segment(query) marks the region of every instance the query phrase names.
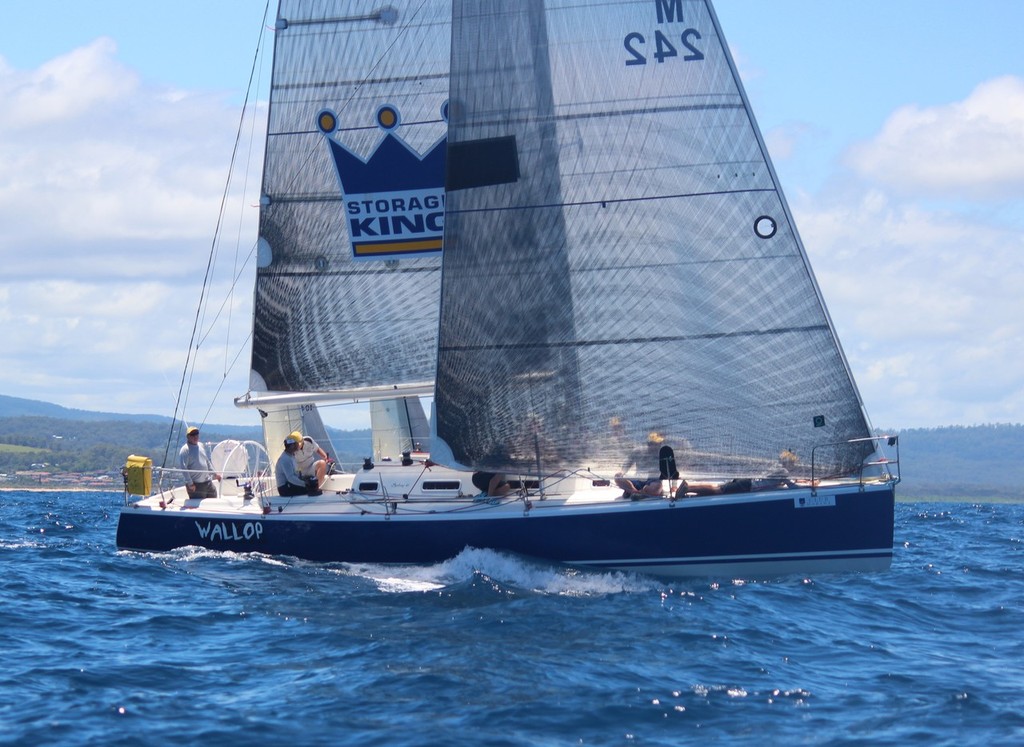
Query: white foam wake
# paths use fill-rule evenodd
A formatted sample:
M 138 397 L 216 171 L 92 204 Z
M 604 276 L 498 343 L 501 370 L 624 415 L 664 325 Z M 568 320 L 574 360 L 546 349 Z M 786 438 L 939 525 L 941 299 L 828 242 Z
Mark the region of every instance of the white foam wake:
M 396 593 L 434 591 L 465 582 L 477 575 L 482 575 L 500 584 L 541 594 L 580 596 L 643 592 L 655 589 L 653 581 L 628 573 L 618 572 L 583 571 L 562 566 L 532 561 L 516 556 L 485 549 L 467 548 L 454 558 L 431 566 L 400 566 L 365 564 L 352 564 L 347 566 L 350 573 L 373 581 L 383 593 Z

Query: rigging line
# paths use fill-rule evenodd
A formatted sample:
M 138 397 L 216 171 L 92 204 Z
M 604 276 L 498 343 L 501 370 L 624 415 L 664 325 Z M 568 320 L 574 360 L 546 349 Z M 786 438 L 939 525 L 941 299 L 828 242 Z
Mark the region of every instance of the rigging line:
M 212 411 L 213 404 L 218 398 L 223 388 L 224 384 L 227 380 L 228 375 L 237 363 L 242 354 L 246 350 L 246 346 L 250 341 L 252 337 L 252 333 L 250 332 L 240 346 L 234 357 L 230 363 L 222 377 L 221 381 L 210 400 L 210 402 L 204 415 L 203 421 L 204 423 Z
M 196 346 L 198 348 L 202 346 L 213 332 L 213 329 L 226 307 L 230 317 L 230 309 L 229 302 L 245 270 L 253 260 L 258 245 L 253 244 L 248 255 L 243 261 L 241 266 L 233 277 L 230 285 L 229 292 L 225 297 L 209 325 L 206 327 L 206 331 L 202 334 Z M 227 349 L 227 341 L 225 346 Z
M 257 45 L 256 53 L 250 73 L 250 77 L 238 127 L 226 182 L 220 208 L 215 234 L 199 304 L 198 314 L 205 320 L 209 295 L 209 284 L 215 262 L 219 240 L 222 234 L 222 225 L 226 215 L 226 206 L 231 184 L 245 120 L 245 113 L 249 108 L 249 99 L 253 89 L 253 82 L 260 57 L 260 51 L 263 47 L 261 34 L 260 41 Z M 201 339 L 197 341 L 199 319 L 193 329 L 190 353 L 194 345 L 196 353 L 207 335 L 203 335 Z M 195 360 L 193 356 L 191 369 L 188 373 L 188 386 L 186 390 L 186 401 L 195 373 Z M 208 405 L 208 412 L 212 410 L 213 400 Z M 227 299 L 221 306 L 222 311 Z M 220 309 L 217 315 L 219 317 Z
M 228 359 L 232 320 L 231 309 L 238 278 L 242 274 L 239 265 L 240 240 L 245 213 L 245 202 L 244 197 L 248 190 L 256 131 L 256 115 L 250 117 L 250 127 L 248 141 L 248 156 L 245 161 L 245 169 L 241 193 L 242 197 L 242 206 L 238 213 L 238 224 L 235 243 L 234 266 L 236 272 L 229 289 L 225 302 L 229 306 L 228 311 L 227 330 L 225 335 L 224 354 L 225 360 L 224 377 L 226 378 L 234 364 L 228 365 Z M 262 62 L 266 53 L 266 44 L 259 44 L 257 54 L 260 61 L 253 64 L 259 72 L 259 79 L 255 87 L 259 90 L 262 77 L 263 66 Z M 243 261 L 243 267 L 247 264 L 254 251 L 255 244 L 250 250 L 249 256 Z
M 260 31 L 251 69 L 248 84 L 231 159 L 229 165 L 229 171 L 222 196 L 222 200 L 199 300 L 188 349 L 177 396 L 175 407 L 165 447 L 164 464 L 166 465 L 175 437 L 176 425 L 180 408 L 183 412 L 185 404 L 183 398 L 190 391 L 192 378 L 194 374 L 195 360 L 193 349 L 206 301 L 209 280 L 216 253 L 217 242 L 224 213 L 224 207 L 231 182 L 231 176 L 245 119 L 245 113 L 248 108 L 255 72 L 260 56 L 260 51 L 264 42 L 264 33 Z M 270 0 L 267 0 L 261 22 L 261 29 L 265 27 L 266 18 L 269 12 Z
M 249 175 L 249 167 L 252 162 L 253 134 L 256 122 L 255 107 L 250 107 L 249 103 L 254 91 L 258 90 L 258 85 L 254 85 L 254 80 L 263 73 L 261 62 L 265 54 L 265 33 L 260 33 L 244 100 L 228 172 L 214 236 L 214 245 L 211 249 L 213 266 L 208 267 L 207 276 L 203 283 L 206 290 L 216 262 L 218 250 L 222 245 L 223 226 L 226 222 L 227 204 L 227 196 L 235 179 L 235 166 L 248 110 L 253 112 L 250 118 L 249 158 L 246 159 L 245 174 L 243 181 L 243 201 Z M 237 273 L 231 285 L 228 294 L 208 328 L 208 331 L 196 345 L 196 349 L 202 346 L 234 292 L 240 273 Z M 270 0 L 268 0 L 264 13 L 261 28 L 266 28 L 265 22 L 269 11 Z M 235 255 L 235 266 L 237 269 L 238 249 L 237 236 L 241 235 L 240 227 L 236 236 Z M 208 308 L 204 303 L 202 307 L 203 315 L 202 320 L 205 325 Z M 228 337 L 230 337 L 230 306 L 228 306 Z M 244 208 L 239 214 L 239 227 L 241 225 Z

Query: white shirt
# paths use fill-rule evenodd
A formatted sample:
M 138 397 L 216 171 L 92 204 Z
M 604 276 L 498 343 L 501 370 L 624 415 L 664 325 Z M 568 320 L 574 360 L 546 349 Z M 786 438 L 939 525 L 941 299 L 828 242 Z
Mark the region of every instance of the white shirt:
M 307 476 L 314 476 L 315 472 L 314 467 L 315 462 L 320 459 L 319 454 L 320 447 L 313 439 L 308 437 L 304 437 L 300 449 L 295 452 L 295 461 L 297 470 L 300 475 Z

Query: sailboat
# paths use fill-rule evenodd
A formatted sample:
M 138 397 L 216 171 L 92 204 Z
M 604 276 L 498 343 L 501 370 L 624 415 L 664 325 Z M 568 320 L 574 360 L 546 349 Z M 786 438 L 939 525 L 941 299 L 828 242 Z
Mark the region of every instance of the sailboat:
M 891 566 L 895 487 L 900 480 L 898 440 L 874 434 L 710 0 L 657 0 L 614 4 L 573 0 L 390 0 L 373 11 L 351 0 L 281 0 L 277 20 L 260 220 L 250 388 L 235 403 L 259 410 L 266 446 L 222 448 L 216 497 L 189 498 L 182 475 L 133 455 L 126 466 L 126 504 L 119 517 L 117 546 L 128 550 L 163 551 L 185 546 L 294 556 L 315 561 L 421 564 L 443 561 L 473 546 L 587 568 L 628 570 L 667 577 L 720 574 L 749 578 L 791 573 L 878 571 Z M 271 469 L 292 429 L 321 432 L 318 403 L 351 400 L 372 402 L 375 450 L 358 470 L 330 475 L 308 496 L 280 496 Z M 433 397 L 428 420 L 422 397 Z

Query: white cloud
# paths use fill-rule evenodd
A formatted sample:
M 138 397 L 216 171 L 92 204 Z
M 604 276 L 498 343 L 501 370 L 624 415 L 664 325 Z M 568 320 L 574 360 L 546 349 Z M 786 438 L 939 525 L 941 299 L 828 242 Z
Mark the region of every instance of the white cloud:
M 190 92 L 151 86 L 118 62 L 113 41 L 101 39 L 26 72 L 0 62 L 0 163 L 0 219 L 5 229 L 0 234 L 0 324 L 4 328 L 5 364 L 0 370 L 0 392 L 94 410 L 170 414 L 185 360 L 240 113 L 226 93 Z M 251 271 L 233 298 L 231 339 L 226 336 L 226 314 L 208 339 L 199 357 L 204 376 L 197 376 L 190 399 L 205 408 L 220 384 L 226 391 L 220 402 L 220 422 L 255 422 L 251 415 L 234 410 L 229 398 L 244 391 L 248 381 L 248 353 L 243 353 L 229 374 L 224 371 L 250 333 Z M 254 240 L 258 183 L 254 178 L 247 199 L 237 195 L 227 221 L 241 227 L 243 258 Z M 210 294 L 226 295 L 225 281 L 214 279 L 221 285 Z M 195 406 L 187 414 L 197 421 L 202 414 Z M 224 265 L 225 276 L 238 271 Z
M 1019 79 L 1003 78 L 978 86 L 966 100 L 924 111 L 907 107 L 892 115 L 874 140 L 851 147 L 846 161 L 856 166 L 855 178 L 837 176 L 820 196 L 801 195 L 793 210 L 867 407 L 877 425 L 903 427 L 988 422 L 1024 422 L 1024 301 L 1019 290 L 1024 282 L 1024 218 L 1017 203 L 1005 203 L 1008 190 L 1024 188 L 1024 88 Z M 939 144 L 956 142 L 955 157 L 941 162 Z M 992 143 L 1016 144 L 997 158 Z M 933 198 L 940 191 L 947 196 L 940 202 Z
M 767 147 L 773 160 L 777 162 L 788 159 L 792 156 L 799 146 L 814 138 L 819 138 L 822 134 L 821 130 L 807 123 L 791 123 L 773 129 L 764 134 Z
M 114 42 L 100 39 L 28 72 L 0 67 L 0 94 L 5 100 L 0 123 L 0 215 L 6 230 L 0 234 L 0 250 L 8 261 L 9 274 L 50 276 L 68 262 L 71 277 L 88 271 L 89 263 L 81 261 L 81 242 L 148 242 L 161 239 L 180 243 L 188 252 L 205 254 L 216 219 L 239 112 L 220 95 L 188 93 L 148 87 L 117 61 Z M 132 260 L 124 243 L 117 250 L 125 255 L 118 272 L 141 271 L 146 263 Z M 177 262 L 160 266 L 161 271 L 183 273 L 194 261 L 183 262 L 180 253 Z M 110 272 L 114 264 L 99 258 L 99 271 Z M 39 262 L 39 249 L 49 254 L 47 263 Z
M 1004 76 L 981 84 L 963 101 L 931 107 L 906 106 L 893 113 L 875 139 L 851 149 L 846 162 L 861 176 L 904 192 L 976 199 L 1019 199 L 1024 193 L 1024 80 L 1014 76 Z
M 113 60 L 116 50 L 113 40 L 102 38 L 85 47 L 80 48 L 46 63 L 37 70 L 24 73 L 20 73 L 5 65 L 0 70 L 0 93 L 7 104 L 0 113 L 0 127 L 9 132 L 46 128 L 54 135 L 54 129 L 79 120 L 84 115 L 124 99 L 138 89 L 139 81 L 133 73 L 117 65 Z

